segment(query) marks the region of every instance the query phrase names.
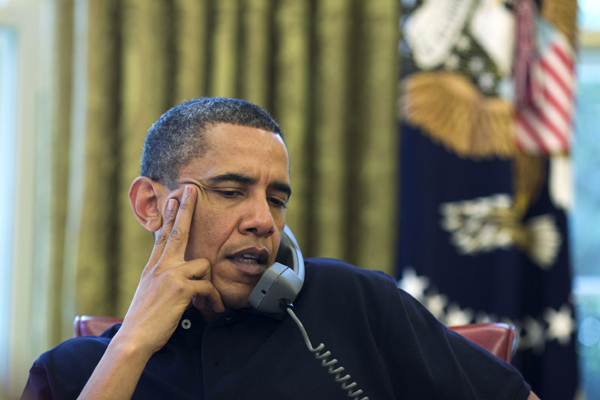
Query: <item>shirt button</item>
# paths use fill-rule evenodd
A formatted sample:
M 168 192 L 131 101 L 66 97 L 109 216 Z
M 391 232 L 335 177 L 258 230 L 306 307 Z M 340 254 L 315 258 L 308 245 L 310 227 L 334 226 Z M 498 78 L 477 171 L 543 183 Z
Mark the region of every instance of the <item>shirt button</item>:
M 182 328 L 188 330 L 186 329 L 190 329 L 191 325 L 191 321 L 188 319 L 183 319 L 181 323 Z

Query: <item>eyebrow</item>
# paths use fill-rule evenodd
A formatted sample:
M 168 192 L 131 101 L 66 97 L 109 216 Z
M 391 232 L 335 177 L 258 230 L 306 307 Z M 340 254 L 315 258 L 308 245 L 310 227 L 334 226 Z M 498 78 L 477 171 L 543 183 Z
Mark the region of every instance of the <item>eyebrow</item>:
M 206 180 L 209 185 L 224 182 L 234 182 L 246 184 L 254 184 L 258 181 L 256 179 L 247 175 L 236 173 L 223 173 L 225 174 L 218 175 L 211 177 Z M 268 185 L 276 190 L 283 192 L 287 194 L 288 198 L 291 196 L 292 192 L 290 185 L 285 182 L 280 181 L 276 181 Z

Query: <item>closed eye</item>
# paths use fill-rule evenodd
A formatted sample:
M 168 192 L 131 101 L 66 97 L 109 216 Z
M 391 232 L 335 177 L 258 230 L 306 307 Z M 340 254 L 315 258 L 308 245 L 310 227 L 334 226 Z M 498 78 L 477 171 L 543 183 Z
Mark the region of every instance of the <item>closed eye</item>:
M 276 207 L 283 208 L 287 207 L 286 206 L 287 201 L 282 200 L 278 198 L 272 197 L 270 197 L 269 200 L 272 205 Z

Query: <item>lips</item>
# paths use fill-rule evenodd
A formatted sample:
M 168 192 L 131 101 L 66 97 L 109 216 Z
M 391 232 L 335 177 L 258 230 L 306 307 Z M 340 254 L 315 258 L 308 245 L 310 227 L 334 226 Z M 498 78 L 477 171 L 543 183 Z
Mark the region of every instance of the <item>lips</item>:
M 269 253 L 265 248 L 261 249 L 254 247 L 246 248 L 234 253 L 227 257 L 233 264 L 244 273 L 248 275 L 259 275 L 263 273 L 266 268 L 266 264 L 269 257 Z

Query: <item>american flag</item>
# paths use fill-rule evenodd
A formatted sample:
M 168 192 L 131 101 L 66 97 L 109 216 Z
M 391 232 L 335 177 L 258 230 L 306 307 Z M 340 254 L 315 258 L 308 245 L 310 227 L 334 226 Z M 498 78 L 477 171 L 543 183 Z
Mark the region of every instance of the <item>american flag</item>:
M 521 151 L 530 154 L 568 154 L 572 137 L 573 125 L 575 78 L 574 72 L 575 54 L 565 35 L 548 24 L 538 23 L 538 46 L 539 56 L 533 59 L 530 65 L 530 83 L 531 96 L 528 102 L 523 106 L 517 108 L 515 116 L 516 120 L 515 128 L 516 142 Z

